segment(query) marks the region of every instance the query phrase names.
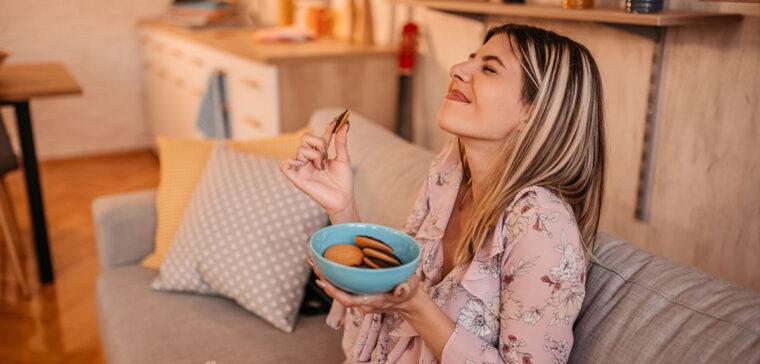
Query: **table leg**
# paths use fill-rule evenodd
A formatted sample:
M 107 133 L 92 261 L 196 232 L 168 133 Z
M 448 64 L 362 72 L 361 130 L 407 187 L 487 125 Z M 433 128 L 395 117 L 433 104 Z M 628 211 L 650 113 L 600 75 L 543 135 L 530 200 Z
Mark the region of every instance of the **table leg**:
M 39 276 L 41 283 L 50 283 L 54 281 L 54 276 L 49 246 L 43 202 L 33 135 L 32 123 L 28 101 L 13 102 L 15 109 L 19 136 L 22 152 L 25 179 L 32 224 Z

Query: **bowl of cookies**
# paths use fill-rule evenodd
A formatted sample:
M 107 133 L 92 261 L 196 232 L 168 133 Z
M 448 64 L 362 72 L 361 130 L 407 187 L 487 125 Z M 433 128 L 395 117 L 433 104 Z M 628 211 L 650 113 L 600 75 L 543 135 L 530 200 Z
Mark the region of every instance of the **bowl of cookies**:
M 404 282 L 414 273 L 420 260 L 421 250 L 415 239 L 401 231 L 386 226 L 364 223 L 347 223 L 328 226 L 319 230 L 310 237 L 310 244 L 312 259 L 323 276 L 335 286 L 345 291 L 358 294 L 371 294 L 391 291 L 399 284 Z

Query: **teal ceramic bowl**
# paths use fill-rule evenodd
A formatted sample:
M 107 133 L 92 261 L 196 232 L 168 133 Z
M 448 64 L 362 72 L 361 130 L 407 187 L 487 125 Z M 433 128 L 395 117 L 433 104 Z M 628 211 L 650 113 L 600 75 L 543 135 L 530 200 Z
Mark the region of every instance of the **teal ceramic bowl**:
M 312 235 L 310 239 L 310 247 L 313 260 L 319 270 L 328 281 L 337 287 L 345 291 L 358 294 L 371 294 L 391 291 L 399 284 L 405 282 L 415 271 L 420 259 L 420 247 L 414 238 L 398 230 L 386 226 L 364 223 L 348 223 L 332 225 L 321 229 Z M 323 254 L 326 249 L 335 244 L 355 244 L 354 239 L 355 235 L 364 235 L 380 239 L 392 248 L 395 255 L 401 260 L 402 265 L 390 268 L 376 269 L 351 267 L 333 262 L 324 258 Z

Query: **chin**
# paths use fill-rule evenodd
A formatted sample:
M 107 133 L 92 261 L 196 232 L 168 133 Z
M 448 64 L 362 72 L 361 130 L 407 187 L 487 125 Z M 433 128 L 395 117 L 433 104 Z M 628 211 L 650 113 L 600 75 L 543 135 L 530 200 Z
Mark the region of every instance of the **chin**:
M 453 105 L 447 105 L 449 102 L 444 101 L 440 107 L 436 115 L 436 121 L 439 128 L 445 131 L 458 136 L 466 136 L 468 127 L 470 123 L 471 118 L 460 110 L 456 110 L 456 107 L 450 107 Z

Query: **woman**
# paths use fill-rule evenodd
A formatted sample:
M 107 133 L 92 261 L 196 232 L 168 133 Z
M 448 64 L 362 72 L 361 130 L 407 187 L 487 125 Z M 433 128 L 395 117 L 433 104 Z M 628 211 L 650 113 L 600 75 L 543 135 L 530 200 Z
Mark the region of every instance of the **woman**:
M 426 363 L 439 362 L 462 363 L 566 363 L 573 343 L 572 326 L 583 302 L 586 267 L 597 231 L 603 192 L 605 158 L 601 80 L 594 59 L 585 47 L 565 37 L 530 26 L 507 24 L 489 30 L 482 46 L 465 61 L 451 67 L 449 91 L 437 115 L 437 125 L 454 136 L 431 164 L 428 178 L 403 229 L 420 243 L 423 255 L 415 275 L 389 293 L 357 296 L 341 291 L 320 276 L 317 282 L 334 301 L 326 322 L 335 329 L 344 324 L 343 348 L 349 362 Z M 281 163 L 281 171 L 300 189 L 325 208 L 333 223 L 360 222 L 353 194 L 353 178 L 346 144 L 349 126 L 342 127 L 336 135 L 336 158 L 326 161 L 325 142 L 334 123 L 329 124 L 322 137 L 306 134 L 295 158 Z

